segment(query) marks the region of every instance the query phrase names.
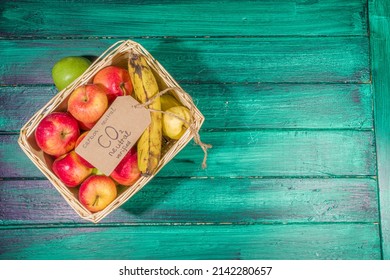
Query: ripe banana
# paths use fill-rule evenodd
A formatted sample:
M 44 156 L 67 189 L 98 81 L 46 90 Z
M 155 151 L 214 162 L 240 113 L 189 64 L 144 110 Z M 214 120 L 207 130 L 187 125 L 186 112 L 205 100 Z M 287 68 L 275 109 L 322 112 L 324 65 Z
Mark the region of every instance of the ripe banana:
M 161 157 L 162 135 L 162 116 L 161 112 L 151 111 L 151 123 L 141 136 L 137 144 L 138 167 L 144 176 L 152 175 L 157 167 Z M 152 71 L 146 62 L 145 58 L 141 55 L 131 53 L 129 58 L 128 69 L 131 80 L 133 84 L 135 97 L 141 104 L 147 102 L 159 92 L 158 85 Z M 153 99 L 147 107 L 153 110 L 161 110 L 161 104 L 160 97 L 158 97 Z

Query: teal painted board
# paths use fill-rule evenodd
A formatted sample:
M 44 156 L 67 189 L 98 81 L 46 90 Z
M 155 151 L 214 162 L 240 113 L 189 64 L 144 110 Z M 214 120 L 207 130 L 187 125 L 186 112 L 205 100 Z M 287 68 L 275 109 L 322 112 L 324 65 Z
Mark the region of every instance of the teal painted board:
M 183 85 L 190 95 L 195 99 L 197 106 L 207 119 L 201 128 L 206 129 L 337 129 L 371 129 L 373 125 L 372 100 L 370 86 L 365 84 L 260 84 L 250 85 L 234 84 L 230 85 L 224 84 L 202 84 L 198 85 Z
M 4 229 L 0 231 L 2 237 L 0 241 L 0 259 L 112 259 L 116 260 L 131 259 L 232 259 L 236 260 L 263 259 L 368 259 L 375 260 L 380 259 L 380 242 L 377 224 L 331 224 L 253 225 L 222 225 L 152 226 L 86 227 L 23 228 L 10 230 Z
M 320 1 L 288 0 L 278 1 L 276 5 L 274 0 L 246 1 L 137 1 L 46 1 L 33 2 L 29 1 L 3 1 L 0 5 L 2 12 L 0 20 L 0 36 L 4 38 L 13 37 L 84 37 L 88 36 L 107 37 L 174 36 L 252 36 L 296 35 L 367 35 L 367 29 L 366 0 L 325 0 Z M 77 24 L 65 24 L 65 23 L 77 22 Z M 64 23 L 60 28 L 58 23 Z
M 102 220 L 99 224 L 135 224 L 178 223 L 304 223 L 335 222 L 364 222 L 379 223 L 378 209 L 377 184 L 375 179 L 368 178 L 310 179 L 285 179 L 281 178 L 267 179 L 244 178 L 238 179 L 222 178 L 218 179 L 160 178 L 155 178 L 139 192 L 119 208 Z M 79 217 L 50 183 L 45 180 L 0 181 L 0 220 L 2 226 L 20 226 L 38 224 L 43 225 L 87 223 Z
M 30 87 L 26 86 L 20 87 L 0 87 L 0 109 L 1 113 L 0 118 L 0 132 L 10 132 L 19 133 L 22 126 L 24 126 L 33 115 L 55 96 L 58 92 L 53 86 L 47 87 Z
M 374 136 L 372 131 L 355 131 L 347 130 L 343 131 L 321 130 L 306 131 L 260 130 L 259 131 L 203 132 L 201 137 L 204 142 L 212 144 L 213 148 L 209 150 L 209 154 L 207 162 L 208 168 L 204 170 L 200 167 L 204 156 L 202 149 L 191 141 L 187 146 L 160 171 L 159 176 L 165 177 L 180 176 L 190 177 L 195 176 L 231 177 L 262 176 L 356 176 L 376 175 L 376 162 Z M 0 151 L 1 163 L 0 176 L 8 178 L 33 177 L 44 177 L 41 173 L 18 147 L 17 141 L 18 135 L 0 135 Z
M 374 119 L 372 94 L 379 89 L 376 68 L 374 58 L 383 42 L 376 37 L 369 38 L 367 0 L 197 1 L 85 1 L 16 1 L 0 3 L 0 111 L 0 259 L 92 259 L 96 258 L 115 259 L 386 259 L 388 233 L 385 219 L 389 208 L 384 208 L 389 193 L 384 187 L 384 157 L 376 154 L 384 152 L 383 122 Z M 202 150 L 192 142 L 176 157 L 142 190 L 96 226 L 80 219 L 17 146 L 18 128 L 55 93 L 50 74 L 52 64 L 63 56 L 74 55 L 97 56 L 118 39 L 133 38 L 145 46 L 166 68 L 192 96 L 206 118 L 201 134 L 202 140 L 214 146 L 210 151 L 207 170 L 201 170 Z M 379 12 L 375 19 L 383 25 L 389 19 Z M 381 96 L 375 99 L 377 106 L 384 103 Z M 375 82 L 371 92 L 371 73 Z
M 380 201 L 381 225 L 382 247 L 384 259 L 390 259 L 390 92 L 389 88 L 390 80 L 390 69 L 389 65 L 390 59 L 390 3 L 387 1 L 370 0 L 370 19 L 371 41 L 372 68 L 373 82 L 373 91 L 375 99 L 375 126 L 377 149 L 378 171 L 378 177 Z
M 255 176 L 331 176 L 375 175 L 375 152 L 372 131 L 305 131 L 261 130 L 259 131 L 248 131 L 203 133 L 201 136 L 205 143 L 210 143 L 214 146 L 209 151 L 207 170 L 202 170 L 200 166 L 203 156 L 198 146 L 189 145 L 167 164 L 161 172 L 159 176 L 226 176 L 230 177 Z
M 205 83 L 262 82 L 279 83 L 283 82 L 294 83 L 366 83 L 370 82 L 369 71 L 369 42 L 367 37 L 267 37 L 263 38 L 205 38 L 189 39 L 165 38 L 142 39 L 138 40 L 166 69 L 179 83 Z M 77 55 L 99 55 L 117 40 L 0 40 L 0 55 L 2 62 L 0 69 L 0 85 L 31 84 L 52 84 L 51 73 L 51 68 L 57 60 L 64 56 Z
M 201 130 L 228 129 L 278 129 L 283 128 L 306 129 L 346 129 L 367 130 L 373 128 L 372 96 L 370 84 L 254 84 L 187 84 L 182 86 L 191 96 L 206 119 Z M 16 132 L 43 106 L 58 93 L 53 86 L 31 87 L 21 86 L 19 87 L 0 87 L 0 131 Z

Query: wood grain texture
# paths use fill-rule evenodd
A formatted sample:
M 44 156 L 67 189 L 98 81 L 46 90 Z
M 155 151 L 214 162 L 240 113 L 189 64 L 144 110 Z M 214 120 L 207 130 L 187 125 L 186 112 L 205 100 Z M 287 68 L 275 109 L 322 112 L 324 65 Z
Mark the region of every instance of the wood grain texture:
M 383 182 L 389 182 L 387 159 L 389 137 L 381 120 L 374 125 L 371 74 L 374 78 L 374 92 L 386 90 L 387 76 L 379 76 L 382 71 L 388 71 L 388 41 L 377 35 L 389 32 L 388 3 L 370 0 L 370 7 L 376 11 L 373 25 L 368 33 L 367 0 L 334 0 L 190 1 L 148 0 L 44 1 L 0 1 L 0 259 L 375 259 L 388 258 L 389 248 L 389 212 L 390 191 Z M 98 56 L 115 41 L 132 38 L 143 45 L 193 97 L 206 119 L 201 135 L 203 141 L 212 144 L 206 170 L 201 170 L 202 150 L 192 142 L 176 157 L 143 189 L 98 225 L 88 223 L 80 219 L 17 146 L 17 132 L 27 119 L 56 93 L 51 80 L 51 68 L 60 57 L 73 55 Z M 386 97 L 380 95 L 376 100 L 376 117 L 388 117 Z M 378 193 L 376 150 L 383 155 L 378 157 L 379 177 Z
M 95 36 L 112 37 L 163 36 L 224 36 L 311 35 L 367 35 L 367 19 L 365 7 L 365 0 L 323 0 L 319 1 L 293 0 L 278 1 L 277 6 L 273 0 L 250 1 L 231 1 L 227 0 L 219 1 L 138 1 L 62 1 L 58 2 L 45 0 L 32 3 L 28 1 L 2 1 L 0 7 L 2 14 L 0 21 L 0 36 L 4 38 L 11 37 L 76 37 Z M 65 23 L 77 22 L 77 24 L 65 24 Z M 58 23 L 64 23 L 59 29 Z
M 190 177 L 195 176 L 237 177 L 254 176 L 313 176 L 376 175 L 375 145 L 372 131 L 297 131 L 261 130 L 259 131 L 205 132 L 201 135 L 204 142 L 213 144 L 213 148 L 209 150 L 208 168 L 204 170 L 200 167 L 204 156 L 201 148 L 191 142 L 159 172 L 159 176 L 165 177 L 178 176 Z M 41 172 L 34 166 L 17 145 L 17 135 L 0 135 L 0 153 L 1 161 L 0 176 L 9 178 L 16 177 L 42 177 Z
M 284 179 L 280 178 L 270 179 L 256 179 L 252 178 L 232 179 L 223 178 L 216 179 L 157 178 L 152 181 L 127 202 L 104 219 L 100 224 L 125 223 L 255 223 L 263 222 L 268 223 L 343 222 L 379 222 L 378 211 L 377 182 L 373 179 Z M 32 180 L 28 181 L 0 181 L 0 221 L 3 226 L 17 225 L 22 226 L 32 224 L 59 224 L 87 223 L 76 215 L 74 211 L 65 201 L 49 181 Z
M 370 18 L 372 65 L 373 81 L 373 88 L 375 99 L 375 121 L 378 165 L 378 179 L 380 195 L 381 223 L 382 244 L 383 256 L 384 259 L 390 259 L 390 92 L 389 88 L 390 80 L 390 68 L 389 64 L 390 60 L 390 4 L 388 1 L 370 0 Z
M 0 118 L 0 132 L 19 132 L 22 126 L 26 124 L 29 119 L 51 99 L 59 92 L 53 86 L 41 87 L 0 87 L 0 109 L 1 113 Z
M 0 249 L 0 259 L 142 259 L 277 259 L 380 259 L 378 224 L 311 224 L 309 225 L 233 225 L 144 226 L 99 227 L 73 228 L 37 228 L 1 230 Z
M 201 169 L 200 164 L 203 157 L 198 146 L 190 145 L 171 161 L 161 172 L 160 176 L 231 176 L 235 177 L 250 176 L 318 176 L 371 175 L 375 174 L 375 154 L 372 132 L 338 131 L 270 131 L 255 131 L 202 133 L 202 138 L 206 143 L 210 143 L 214 146 L 209 152 L 206 171 Z
M 270 38 L 216 38 L 180 39 L 176 38 L 146 39 L 137 40 L 155 57 L 179 83 L 201 83 L 266 82 L 310 83 L 315 82 L 338 83 L 368 83 L 370 79 L 369 74 L 368 37 L 317 37 L 313 38 L 277 37 Z M 31 84 L 52 84 L 51 73 L 51 66 L 62 57 L 73 55 L 93 55 L 97 56 L 118 40 L 0 40 L 0 56 L 2 60 L 0 67 L 0 85 Z
M 251 129 L 269 128 L 320 129 L 324 128 L 341 129 L 373 129 L 372 99 L 370 85 L 314 84 L 272 84 L 240 85 L 234 84 L 230 85 L 222 84 L 188 84 L 183 87 L 192 97 L 206 119 L 202 129 Z M 29 119 L 37 111 L 49 101 L 57 92 L 53 86 L 31 87 L 22 86 L 20 87 L 0 87 L 0 131 L 7 132 L 17 132 Z

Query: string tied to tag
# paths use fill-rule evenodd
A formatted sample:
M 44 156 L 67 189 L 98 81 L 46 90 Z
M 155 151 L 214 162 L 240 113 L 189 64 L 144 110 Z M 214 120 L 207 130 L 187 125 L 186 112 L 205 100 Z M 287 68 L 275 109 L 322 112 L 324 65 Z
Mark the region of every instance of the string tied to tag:
M 207 166 L 208 149 L 212 148 L 212 145 L 208 144 L 205 143 L 201 141 L 199 131 L 194 128 L 192 124 L 183 118 L 182 117 L 170 112 L 166 111 L 153 109 L 148 107 L 156 98 L 160 97 L 165 94 L 172 90 L 177 90 L 183 92 L 182 88 L 176 87 L 169 87 L 159 92 L 145 102 L 141 104 L 140 104 L 136 106 L 141 106 L 152 112 L 157 112 L 171 116 L 176 118 L 183 122 L 187 127 L 190 131 L 193 136 L 194 140 L 195 143 L 200 146 L 204 153 L 204 155 L 202 163 L 202 167 L 204 170 Z M 189 108 L 189 109 L 191 113 L 191 116 L 193 116 L 195 112 L 193 108 Z

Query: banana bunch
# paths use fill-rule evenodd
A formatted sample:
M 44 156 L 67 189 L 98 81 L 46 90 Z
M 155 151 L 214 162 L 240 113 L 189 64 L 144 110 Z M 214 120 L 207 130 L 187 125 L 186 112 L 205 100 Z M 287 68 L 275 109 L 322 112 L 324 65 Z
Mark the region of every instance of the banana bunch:
M 160 97 L 153 98 L 159 91 L 157 82 L 152 71 L 148 65 L 144 57 L 140 55 L 132 53 L 129 58 L 128 69 L 129 73 L 134 89 L 135 98 L 142 104 L 152 99 L 151 103 L 147 107 L 152 110 L 151 112 L 151 123 L 141 136 L 137 143 L 138 163 L 139 169 L 144 176 L 152 175 L 154 172 L 161 158 L 162 136 L 162 116 L 161 112 L 156 112 L 161 110 L 161 102 Z

